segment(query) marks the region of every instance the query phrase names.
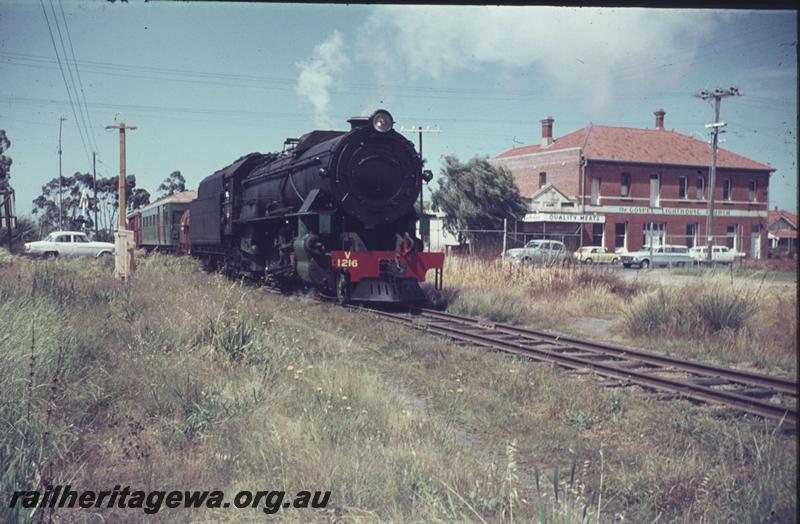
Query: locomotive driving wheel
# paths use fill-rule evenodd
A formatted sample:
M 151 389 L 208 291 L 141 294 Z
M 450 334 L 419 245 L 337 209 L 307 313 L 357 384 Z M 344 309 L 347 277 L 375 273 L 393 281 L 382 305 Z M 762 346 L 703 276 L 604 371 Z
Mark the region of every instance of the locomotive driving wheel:
M 346 272 L 339 271 L 336 280 L 336 302 L 341 305 L 349 303 L 351 287 L 349 276 Z

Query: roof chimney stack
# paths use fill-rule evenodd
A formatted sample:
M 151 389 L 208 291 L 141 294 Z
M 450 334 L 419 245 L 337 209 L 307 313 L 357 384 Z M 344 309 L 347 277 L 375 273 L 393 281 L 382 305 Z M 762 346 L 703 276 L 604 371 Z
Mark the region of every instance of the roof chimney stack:
M 654 113 L 656 117 L 655 126 L 656 130 L 664 130 L 664 121 L 665 111 L 662 109 L 660 109 Z
M 543 120 L 541 120 L 542 128 L 541 147 L 546 147 L 552 144 L 553 142 L 552 132 L 554 119 L 550 115 Z

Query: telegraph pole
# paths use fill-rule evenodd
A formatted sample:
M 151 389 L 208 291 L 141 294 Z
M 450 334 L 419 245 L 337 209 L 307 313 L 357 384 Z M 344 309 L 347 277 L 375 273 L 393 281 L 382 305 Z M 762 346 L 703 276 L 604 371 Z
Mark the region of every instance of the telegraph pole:
M 126 203 L 125 199 L 126 179 L 126 130 L 135 130 L 136 126 L 128 126 L 122 122 L 117 125 L 108 125 L 104 127 L 107 129 L 119 129 L 120 145 L 120 165 L 118 189 L 119 193 L 119 230 L 125 230 L 126 226 L 125 217 Z
M 400 132 L 411 133 L 418 133 L 419 147 L 419 154 L 421 161 L 423 158 L 423 133 L 441 133 L 441 130 L 437 129 L 431 129 L 429 125 L 425 128 L 418 126 L 407 129 L 401 127 Z M 420 196 L 420 214 L 424 214 L 424 203 L 423 196 L 424 190 L 421 189 Z
M 123 279 L 127 279 L 130 275 L 133 264 L 133 257 L 132 246 L 128 247 L 133 236 L 126 228 L 126 203 L 125 199 L 126 181 L 126 149 L 125 134 L 126 130 L 135 130 L 136 126 L 127 126 L 121 121 L 118 125 L 108 125 L 104 127 L 107 129 L 118 129 L 120 140 L 120 169 L 118 189 L 119 201 L 119 224 L 117 232 L 115 236 L 115 277 Z
M 66 116 L 61 115 L 59 119 L 59 147 L 58 151 L 59 159 L 59 177 L 58 181 L 59 195 L 59 200 L 58 204 L 59 208 L 59 216 L 58 218 L 59 230 L 63 230 L 62 219 L 63 212 L 62 199 L 62 133 L 63 121 L 66 120 Z
M 714 122 L 705 126 L 712 129 L 712 151 L 709 181 L 709 190 L 708 211 L 706 224 L 707 240 L 707 247 L 706 262 L 712 263 L 713 233 L 715 195 L 716 164 L 718 144 L 719 143 L 718 136 L 721 128 L 727 124 L 719 121 L 720 111 L 721 99 L 731 96 L 741 96 L 737 88 L 733 87 L 728 89 L 716 89 L 712 92 L 704 90 L 699 93 L 695 96 L 703 100 L 708 100 L 713 98 L 715 102 L 715 113 Z
M 93 197 L 94 201 L 95 213 L 95 218 L 94 222 L 95 228 L 95 241 L 99 240 L 98 219 L 98 212 L 97 189 L 96 164 L 96 152 L 93 152 L 93 191 L 94 195 Z

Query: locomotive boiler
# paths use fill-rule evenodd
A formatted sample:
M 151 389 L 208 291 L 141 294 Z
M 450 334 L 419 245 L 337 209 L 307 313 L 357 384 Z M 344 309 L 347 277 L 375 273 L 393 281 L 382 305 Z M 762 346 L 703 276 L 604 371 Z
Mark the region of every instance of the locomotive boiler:
M 200 182 L 197 199 L 190 204 L 189 237 L 192 253 L 205 261 L 208 266 L 222 268 L 227 272 L 265 280 L 286 289 L 308 284 L 341 301 L 388 302 L 412 302 L 424 299 L 418 283 L 425 280 L 428 269 L 435 269 L 437 286 L 440 282 L 444 254 L 425 252 L 421 241 L 415 234 L 418 215 L 414 205 L 422 189 L 422 180 L 430 180 L 430 172 L 422 170 L 422 162 L 412 143 L 395 130 L 392 116 L 386 110 L 378 110 L 369 117 L 350 118 L 350 131 L 315 130 L 287 143 L 291 148 L 281 153 L 250 153 Z

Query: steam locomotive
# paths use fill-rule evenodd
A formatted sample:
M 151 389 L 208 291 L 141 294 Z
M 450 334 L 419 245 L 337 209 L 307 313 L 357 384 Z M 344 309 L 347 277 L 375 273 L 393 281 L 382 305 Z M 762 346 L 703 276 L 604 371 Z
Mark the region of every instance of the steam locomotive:
M 200 183 L 197 195 L 180 221 L 181 235 L 178 247 L 201 259 L 209 269 L 220 269 L 229 274 L 263 280 L 284 289 L 311 286 L 343 303 L 351 301 L 368 302 L 413 303 L 425 299 L 418 283 L 425 281 L 428 270 L 435 270 L 436 285 L 440 287 L 444 254 L 423 251 L 422 241 L 415 236 L 418 215 L 414 205 L 422 189 L 422 182 L 431 180 L 431 172 L 422 170 L 422 162 L 412 143 L 395 130 L 392 116 L 386 110 L 378 110 L 369 117 L 351 117 L 349 131 L 316 130 L 286 142 L 289 148 L 280 153 L 251 153 L 208 176 Z

